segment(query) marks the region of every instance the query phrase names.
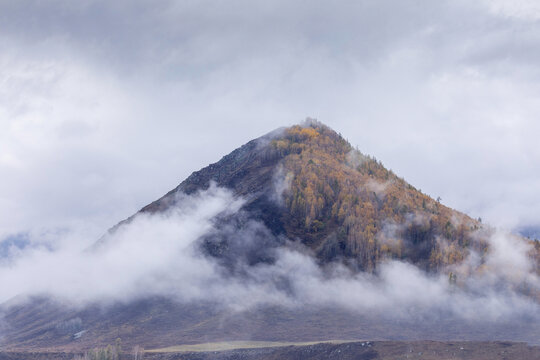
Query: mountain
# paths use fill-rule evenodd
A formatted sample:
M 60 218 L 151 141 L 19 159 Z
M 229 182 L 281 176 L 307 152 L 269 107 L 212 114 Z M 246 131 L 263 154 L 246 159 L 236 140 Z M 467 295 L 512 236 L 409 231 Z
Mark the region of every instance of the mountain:
M 299 242 L 311 249 L 322 265 L 339 260 L 359 271 L 374 271 L 379 263 L 386 259 L 398 259 L 410 262 L 428 271 L 438 271 L 450 265 L 458 263 L 466 257 L 471 246 L 484 247 L 482 241 L 473 241 L 473 234 L 478 239 L 478 230 L 483 226 L 480 222 L 446 206 L 424 194 L 383 166 L 381 162 L 354 149 L 342 136 L 316 120 L 308 119 L 303 124 L 277 130 L 251 141 L 214 163 L 194 173 L 166 195 L 141 209 L 140 213 L 162 213 L 176 205 L 179 193 L 191 194 L 208 188 L 211 183 L 233 190 L 234 194 L 247 199 L 242 212 L 242 219 L 223 219 L 214 232 L 205 237 L 203 245 L 207 253 L 231 264 L 238 260 L 240 251 L 250 264 L 272 260 L 267 250 L 284 244 L 286 239 Z M 237 249 L 225 229 L 231 221 L 236 221 L 240 227 L 250 220 L 262 221 L 271 234 L 260 233 L 252 249 Z M 131 218 L 115 227 L 111 232 L 129 222 Z
M 394 300 L 377 311 L 354 310 L 354 305 L 341 306 L 340 299 L 309 303 L 304 299 L 291 308 L 278 302 L 232 310 L 218 305 L 220 298 L 188 302 L 153 293 L 145 297 L 104 304 L 98 302 L 74 306 L 47 296 L 33 297 L 13 305 L 1 305 L 0 342 L 5 348 L 23 350 L 63 349 L 71 350 L 111 344 L 119 337 L 128 346 L 162 347 L 185 343 L 230 340 L 304 341 L 318 339 L 408 339 L 515 340 L 537 342 L 540 337 L 536 305 L 528 300 L 534 297 L 537 278 L 525 265 L 511 271 L 512 286 L 501 283 L 495 274 L 514 264 L 490 260 L 490 237 L 495 230 L 458 211 L 449 208 L 418 190 L 373 158 L 352 147 L 342 136 L 318 121 L 309 119 L 302 124 L 279 129 L 247 143 L 216 162 L 192 174 L 174 189 L 109 230 L 88 252 L 97 254 L 118 241 L 117 235 L 141 218 L 164 215 L 182 206 L 188 199 L 215 187 L 228 189 L 233 198 L 242 200 L 238 210 L 221 212 L 211 219 L 211 227 L 201 233 L 194 243 L 200 257 L 211 260 L 211 268 L 220 272 L 216 282 L 255 285 L 262 275 L 272 280 L 265 288 L 283 292 L 289 298 L 294 297 L 294 271 L 279 268 L 283 249 L 297 250 L 317 267 L 312 278 L 322 284 L 333 276 L 337 264 L 349 271 L 331 285 L 355 282 L 355 287 L 333 293 L 334 298 L 345 298 L 355 291 L 374 289 L 384 296 L 392 294 Z M 378 285 L 378 275 L 389 276 L 382 269 L 390 262 L 411 265 L 403 268 L 424 280 L 410 289 L 399 286 L 406 278 Z M 479 322 L 466 320 L 486 302 L 488 311 L 495 313 L 513 306 L 514 299 L 525 310 L 501 323 L 498 315 Z M 466 284 L 463 278 L 475 273 L 486 274 L 489 285 L 504 295 L 502 299 L 492 297 L 493 290 L 485 287 L 484 276 Z M 532 241 L 526 249 L 535 260 L 536 274 L 540 274 L 540 245 Z M 429 303 L 419 301 L 410 293 L 437 292 Z M 399 310 L 399 316 L 384 314 L 387 309 Z M 374 297 L 372 309 L 386 300 Z M 149 238 L 146 247 L 157 246 Z M 440 301 L 442 309 L 432 306 Z M 461 293 L 456 285 L 468 292 Z

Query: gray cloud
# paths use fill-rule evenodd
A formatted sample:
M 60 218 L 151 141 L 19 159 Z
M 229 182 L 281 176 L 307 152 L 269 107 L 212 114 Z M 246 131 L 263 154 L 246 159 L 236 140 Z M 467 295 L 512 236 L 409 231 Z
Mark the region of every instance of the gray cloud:
M 536 224 L 540 201 L 538 132 L 539 94 L 537 7 L 534 2 L 497 0 L 473 3 L 465 1 L 346 1 L 331 6 L 323 2 L 228 2 L 116 1 L 53 2 L 27 1 L 0 2 L 0 174 L 3 186 L 0 190 L 0 238 L 15 233 L 73 231 L 97 238 L 104 230 L 172 188 L 189 173 L 217 159 L 243 143 L 274 128 L 314 116 L 344 134 L 365 153 L 372 154 L 418 188 L 456 208 L 503 226 Z

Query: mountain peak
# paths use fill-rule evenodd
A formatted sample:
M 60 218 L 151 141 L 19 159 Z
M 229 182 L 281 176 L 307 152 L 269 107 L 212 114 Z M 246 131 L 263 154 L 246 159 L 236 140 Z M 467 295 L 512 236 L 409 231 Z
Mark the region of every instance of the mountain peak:
M 453 210 L 424 194 L 383 166 L 381 162 L 354 149 L 341 135 L 315 119 L 308 118 L 299 125 L 278 129 L 249 142 L 225 156 L 219 161 L 193 173 L 176 188 L 160 199 L 144 207 L 141 212 L 162 212 L 175 205 L 178 192 L 188 194 L 207 189 L 212 183 L 230 189 L 236 195 L 246 199 L 242 214 L 245 218 L 263 223 L 273 236 L 277 235 L 294 242 L 299 242 L 311 250 L 322 263 L 341 261 L 354 269 L 374 272 L 379 262 L 389 258 L 409 261 L 425 269 L 434 271 L 458 263 L 467 256 L 471 244 L 480 244 L 472 241 L 473 231 L 481 227 L 480 223 L 457 211 Z M 205 239 L 206 248 L 211 255 L 230 258 L 234 262 L 234 254 L 226 254 L 233 240 L 220 238 L 217 244 L 210 236 Z M 261 240 L 265 247 L 280 247 L 283 242 Z M 249 262 L 255 262 L 268 256 L 259 254 Z
M 302 124 L 276 130 L 249 142 L 225 156 L 219 161 L 193 173 L 175 189 L 139 211 L 146 214 L 159 213 L 157 217 L 145 216 L 122 236 L 104 237 L 103 241 L 138 239 L 134 232 L 151 225 L 159 229 L 142 235 L 138 244 L 153 257 L 155 249 L 167 252 L 167 268 L 160 268 L 144 281 L 136 283 L 138 288 L 157 280 L 160 294 L 165 284 L 182 293 L 184 285 L 191 292 L 193 278 L 197 294 L 210 286 L 208 298 L 212 307 L 221 302 L 223 293 L 233 293 L 236 304 L 238 285 L 255 288 L 255 292 L 240 292 L 243 303 L 245 294 L 253 294 L 264 303 L 268 295 L 282 304 L 281 294 L 299 304 L 314 304 L 310 298 L 330 289 L 330 297 L 345 298 L 353 292 L 358 292 L 350 300 L 326 303 L 331 306 L 299 315 L 302 323 L 321 323 L 323 331 L 328 324 L 336 324 L 338 334 L 351 322 L 351 312 L 335 320 L 335 305 L 371 310 L 379 309 L 376 304 L 357 302 L 362 296 L 386 303 L 386 309 L 400 308 L 404 298 L 400 292 L 411 284 L 437 290 L 431 301 L 443 301 L 441 307 L 428 307 L 428 311 L 441 309 L 444 314 L 448 307 L 460 313 L 465 293 L 458 289 L 472 284 L 473 292 L 477 291 L 478 279 L 466 280 L 473 272 L 486 273 L 508 264 L 489 256 L 486 239 L 489 235 L 476 220 L 449 208 L 419 191 L 384 167 L 381 162 L 354 149 L 341 135 L 316 120 L 309 119 Z M 225 332 L 227 339 L 237 331 L 238 323 L 226 328 L 213 309 L 205 315 L 205 304 L 176 307 L 167 299 L 153 297 L 105 312 L 88 307 L 80 315 L 40 299 L 25 310 L 16 308 L 9 315 L 16 325 L 9 341 L 23 343 L 30 341 L 45 344 L 51 341 L 79 346 L 79 339 L 65 336 L 65 329 L 79 335 L 89 329 L 82 341 L 101 341 L 103 334 L 118 336 L 111 324 L 119 328 L 138 329 L 138 338 L 147 341 L 152 331 L 160 341 L 180 338 L 177 334 L 200 333 L 198 327 L 202 323 L 214 328 L 213 318 Z M 179 213 L 189 213 L 195 203 L 204 208 L 218 193 L 228 198 L 203 221 L 194 220 L 183 223 Z M 519 255 L 508 267 L 515 287 L 534 298 L 536 286 L 530 287 L 520 272 L 515 277 L 512 265 L 523 260 Z M 424 308 L 426 303 L 423 295 L 409 299 L 406 291 L 404 308 Z M 44 321 L 64 310 L 63 321 L 49 331 L 43 328 Z M 164 242 L 153 242 L 161 233 L 161 225 L 173 233 L 167 240 L 180 247 L 163 246 Z M 447 288 L 440 277 L 423 277 L 418 268 L 448 275 Z M 190 236 L 170 224 L 178 222 L 190 228 L 205 229 Z M 263 326 L 264 334 L 282 333 L 282 325 Z M 299 326 L 289 321 L 299 314 L 295 307 L 290 317 L 286 312 L 287 325 L 297 333 Z M 487 296 L 473 298 L 474 309 L 480 309 Z M 276 324 L 276 308 L 266 309 L 272 325 Z M 383 276 L 348 276 L 361 271 L 379 273 Z M 520 329 L 533 340 L 538 331 L 533 327 L 533 335 L 520 323 Z M 139 213 L 116 226 L 111 232 L 131 222 Z M 539 264 L 540 246 L 536 245 L 534 263 Z M 366 323 L 364 319 L 353 317 L 355 332 L 359 323 Z M 256 309 L 254 318 L 259 327 L 261 308 Z M 303 292 L 302 286 L 312 289 L 313 281 L 320 290 Z M 181 272 L 189 268 L 186 275 L 168 277 L 170 273 Z M 186 313 L 195 325 L 186 327 Z M 89 316 L 100 320 L 87 326 Z M 210 268 L 215 270 L 209 278 L 203 273 Z M 113 253 L 125 255 L 112 246 Z M 438 315 L 435 328 L 441 328 Z M 223 282 L 227 287 L 212 287 Z M 201 263 L 202 278 L 197 275 Z M 321 321 L 321 312 L 329 320 Z M 387 279 L 388 271 L 392 272 L 391 280 Z M 129 254 L 141 254 L 140 249 Z M 471 330 L 468 321 L 464 329 Z M 490 275 L 485 281 L 494 282 Z M 351 271 L 344 272 L 342 264 Z M 130 329 L 129 338 L 135 339 Z

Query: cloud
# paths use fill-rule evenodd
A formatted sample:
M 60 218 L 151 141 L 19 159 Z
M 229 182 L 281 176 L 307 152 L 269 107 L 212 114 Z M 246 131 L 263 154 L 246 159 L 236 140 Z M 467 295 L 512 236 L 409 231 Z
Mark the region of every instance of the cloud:
M 536 20 L 540 18 L 540 5 L 536 1 L 532 0 L 520 0 L 516 1 L 502 0 L 484 0 L 483 3 L 494 13 L 498 15 L 509 17 L 513 17 L 521 19 L 532 20 Z
M 174 187 L 183 178 L 249 140 L 275 128 L 313 116 L 335 128 L 367 154 L 373 155 L 414 185 L 435 197 L 440 196 L 451 206 L 491 222 L 508 226 L 536 224 L 540 196 L 537 166 L 540 156 L 536 143 L 539 88 L 539 31 L 531 20 L 537 12 L 533 1 L 488 1 L 477 3 L 462 1 L 377 1 L 346 1 L 334 6 L 323 2 L 280 1 L 264 4 L 237 0 L 225 3 L 156 1 L 76 2 L 58 0 L 46 3 L 34 1 L 0 3 L 0 44 L 3 50 L 0 59 L 0 175 L 4 185 L 0 191 L 0 237 L 27 231 L 53 231 L 88 226 L 95 235 Z
M 236 210 L 241 203 L 233 199 L 229 193 L 223 190 L 212 188 L 208 192 L 192 197 L 183 197 L 179 199 L 182 206 L 168 213 L 153 216 L 139 215 L 127 226 L 120 227 L 99 249 L 92 251 L 87 250 L 88 242 L 69 235 L 53 247 L 33 247 L 12 255 L 10 260 L 0 271 L 1 282 L 6 289 L 2 296 L 2 301 L 21 294 L 53 295 L 76 302 L 98 300 L 126 300 L 135 298 L 140 294 L 148 294 L 182 290 L 178 292 L 189 299 L 201 290 L 200 285 L 213 279 L 215 272 L 211 263 L 196 255 L 192 243 L 212 227 L 211 219 L 220 213 Z
M 157 295 L 164 296 L 182 303 L 211 301 L 232 310 L 247 310 L 262 305 L 277 305 L 292 308 L 331 306 L 349 311 L 403 318 L 419 316 L 453 318 L 461 320 L 490 321 L 509 320 L 524 316 L 530 318 L 540 317 L 539 302 L 517 290 L 526 286 L 536 292 L 540 291 L 539 279 L 528 255 L 530 248 L 518 238 L 509 238 L 498 232 L 490 239 L 490 251 L 480 265 L 473 256 L 465 261 L 473 270 L 458 272 L 458 286 L 451 284 L 446 274 L 428 274 L 411 264 L 398 261 L 383 262 L 375 274 L 355 273 L 338 263 L 320 267 L 308 249 L 297 243 L 277 239 L 274 243 L 260 242 L 265 226 L 253 221 L 233 221 L 234 216 L 242 216 L 242 199 L 236 198 L 227 190 L 211 186 L 209 190 L 189 196 L 178 194 L 178 206 L 165 213 L 139 215 L 113 232 L 99 248 L 88 249 L 88 243 L 69 234 L 56 241 L 41 239 L 42 243 L 11 252 L 9 260 L 0 264 L 0 282 L 3 286 L 0 303 L 25 295 L 44 295 L 59 299 L 75 307 L 93 302 L 105 303 L 126 302 Z M 234 271 L 230 271 L 230 264 L 204 252 L 201 242 L 209 233 L 226 239 Z M 259 261 L 253 262 L 246 252 L 251 244 L 258 249 Z M 227 227 L 219 226 L 220 219 L 228 219 Z M 272 261 L 261 261 L 261 253 Z
M 282 1 L 267 3 L 235 0 L 221 3 L 157 1 L 90 1 L 55 1 L 1 2 L 0 7 L 0 179 L 0 266 L 1 302 L 19 294 L 47 293 L 73 303 L 126 301 L 155 294 L 169 296 L 181 302 L 220 298 L 229 308 L 240 309 L 271 303 L 292 307 L 333 305 L 353 311 L 386 312 L 398 318 L 428 313 L 465 319 L 506 319 L 519 315 L 538 319 L 538 304 L 515 290 L 517 283 L 538 291 L 538 279 L 526 255 L 528 248 L 521 241 L 498 232 L 492 236 L 489 256 L 472 252 L 462 268 L 457 268 L 459 287 L 452 287 L 445 276 L 427 275 L 408 263 L 389 261 L 381 266 L 378 275 L 353 274 L 339 265 L 321 270 L 306 249 L 295 243 L 272 251 L 272 262 L 249 266 L 242 260 L 231 275 L 218 260 L 201 255 L 197 244 L 201 234 L 216 229 L 215 215 L 235 211 L 242 202 L 221 188 L 182 200 L 183 207 L 164 215 L 140 216 L 110 239 L 109 246 L 95 254 L 84 251 L 108 228 L 176 186 L 185 177 L 244 143 L 271 130 L 314 116 L 338 131 L 364 153 L 373 155 L 417 188 L 455 208 L 500 226 L 537 224 L 540 211 L 540 149 L 537 144 L 540 86 L 537 14 L 533 2 L 501 1 L 347 1 L 339 3 Z M 242 231 L 228 228 L 227 236 L 243 236 L 235 240 L 252 248 L 269 240 L 259 223 L 243 223 Z M 389 225 L 382 241 L 395 245 L 399 231 Z M 276 176 L 276 193 L 287 187 L 286 176 Z M 373 189 L 384 193 L 384 184 L 369 183 Z

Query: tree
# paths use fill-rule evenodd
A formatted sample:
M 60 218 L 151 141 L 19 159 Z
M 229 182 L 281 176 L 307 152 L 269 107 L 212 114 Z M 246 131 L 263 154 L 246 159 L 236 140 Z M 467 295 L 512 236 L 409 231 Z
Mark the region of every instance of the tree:
M 143 348 L 138 345 L 136 345 L 133 349 L 133 360 L 143 360 L 144 354 L 144 348 Z
M 452 272 L 450 272 L 449 275 L 449 280 L 448 278 L 449 283 L 451 286 L 455 286 L 457 281 L 457 275 Z

